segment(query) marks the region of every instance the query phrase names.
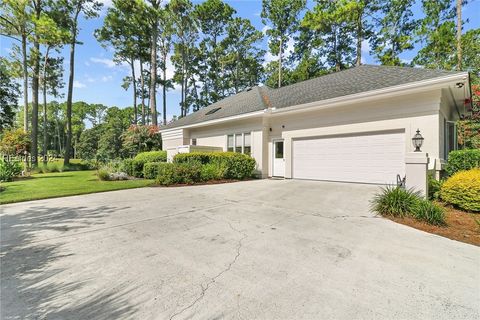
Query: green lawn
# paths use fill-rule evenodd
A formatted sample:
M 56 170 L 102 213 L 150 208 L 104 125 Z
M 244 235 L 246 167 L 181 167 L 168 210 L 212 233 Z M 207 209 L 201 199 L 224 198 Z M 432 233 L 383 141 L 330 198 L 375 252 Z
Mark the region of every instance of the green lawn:
M 143 179 L 139 180 L 113 181 L 100 181 L 96 175 L 96 171 L 71 171 L 66 172 L 39 174 L 32 175 L 31 178 L 21 179 L 13 182 L 1 183 L 1 186 L 6 189 L 0 192 L 0 204 L 65 196 L 92 193 L 106 191 L 135 188 L 147 186 L 152 184 L 154 180 L 147 180 Z

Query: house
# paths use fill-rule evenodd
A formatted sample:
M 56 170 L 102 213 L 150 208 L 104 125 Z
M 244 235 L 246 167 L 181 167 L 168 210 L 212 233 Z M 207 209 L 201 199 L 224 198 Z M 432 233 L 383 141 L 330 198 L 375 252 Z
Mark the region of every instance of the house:
M 418 128 L 425 140 L 421 150 L 429 155 L 429 169 L 440 170 L 450 150 L 456 149 L 456 130 L 454 122 L 465 112 L 465 102 L 470 96 L 469 73 L 402 67 L 364 65 L 276 89 L 263 86 L 249 89 L 224 99 L 161 128 L 163 147 L 168 153 L 170 159 L 181 149 L 187 150 L 199 148 L 247 153 L 254 157 L 262 177 L 277 177 L 380 184 L 395 183 L 398 177 L 405 176 L 405 155 L 414 150 L 412 139 Z

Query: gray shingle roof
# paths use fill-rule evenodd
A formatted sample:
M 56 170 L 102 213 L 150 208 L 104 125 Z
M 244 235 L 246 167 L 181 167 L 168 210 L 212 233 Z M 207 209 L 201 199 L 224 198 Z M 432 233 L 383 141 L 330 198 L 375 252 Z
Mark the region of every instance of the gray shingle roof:
M 261 110 L 272 107 L 281 108 L 340 97 L 419 81 L 461 73 L 460 72 L 404 67 L 364 65 L 357 67 L 311 79 L 277 89 L 273 89 L 266 87 L 255 87 L 250 90 L 226 98 L 163 127 L 160 129 L 167 129 L 247 113 Z M 209 111 L 218 107 L 222 108 L 211 115 L 205 115 Z

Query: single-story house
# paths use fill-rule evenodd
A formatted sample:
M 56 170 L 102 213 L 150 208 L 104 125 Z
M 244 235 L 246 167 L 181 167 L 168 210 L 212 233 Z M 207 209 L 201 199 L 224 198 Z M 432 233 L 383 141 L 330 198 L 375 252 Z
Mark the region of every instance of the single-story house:
M 418 129 L 425 140 L 421 150 L 429 155 L 429 169 L 440 170 L 449 152 L 457 148 L 455 122 L 465 111 L 465 103 L 471 97 L 468 72 L 456 72 L 405 67 L 363 65 L 346 70 L 322 76 L 277 89 L 261 86 L 251 88 L 222 100 L 160 128 L 163 142 L 163 149 L 167 151 L 169 159 L 182 150 L 190 150 L 193 145 L 199 150 L 220 150 L 246 153 L 255 158 L 258 170 L 262 177 L 277 177 L 380 184 L 395 183 L 398 176 L 405 176 L 405 155 L 414 150 L 412 139 Z

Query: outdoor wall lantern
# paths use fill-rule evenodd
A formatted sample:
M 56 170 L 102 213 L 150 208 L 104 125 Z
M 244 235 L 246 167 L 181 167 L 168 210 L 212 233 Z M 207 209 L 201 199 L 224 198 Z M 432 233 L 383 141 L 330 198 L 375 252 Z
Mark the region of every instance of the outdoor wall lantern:
M 413 145 L 415 148 L 415 152 L 421 152 L 421 150 L 420 149 L 423 144 L 424 139 L 422 135 L 421 136 L 420 131 L 421 130 L 417 129 L 416 133 L 412 139 Z

